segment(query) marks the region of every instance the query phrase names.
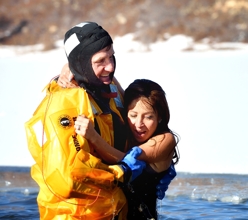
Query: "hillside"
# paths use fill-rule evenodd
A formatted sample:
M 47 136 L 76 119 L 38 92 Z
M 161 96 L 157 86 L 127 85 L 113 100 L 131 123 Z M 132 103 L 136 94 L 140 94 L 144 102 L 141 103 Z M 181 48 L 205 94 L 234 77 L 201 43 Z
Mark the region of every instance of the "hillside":
M 31 45 L 41 43 L 45 44 L 45 49 L 48 50 L 54 48 L 54 42 L 63 38 L 67 29 L 83 21 L 89 20 L 95 21 L 104 27 L 113 36 L 121 36 L 130 33 L 135 33 L 136 39 L 146 44 L 160 40 L 167 40 L 171 35 L 182 34 L 191 36 L 198 42 L 208 38 L 209 42 L 241 42 L 248 43 L 248 29 L 247 25 L 248 17 L 248 0 L 185 0 L 181 1 L 167 0 L 88 0 L 81 1 L 71 0 L 0 0 L 0 44 L 5 45 Z

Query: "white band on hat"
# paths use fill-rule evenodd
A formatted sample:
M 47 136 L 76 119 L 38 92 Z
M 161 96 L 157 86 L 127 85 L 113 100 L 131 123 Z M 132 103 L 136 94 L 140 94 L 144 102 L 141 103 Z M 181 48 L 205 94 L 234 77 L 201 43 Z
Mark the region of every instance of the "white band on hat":
M 83 22 L 74 26 L 77 27 L 82 27 L 87 24 L 90 24 L 87 22 Z
M 77 37 L 76 33 L 75 33 L 71 35 L 66 41 L 64 45 L 65 51 L 67 55 L 68 56 L 75 47 L 80 44 L 80 42 Z M 73 27 L 82 27 L 87 24 L 90 24 L 86 22 L 82 22 L 84 23 L 81 23 Z
M 67 40 L 64 45 L 65 51 L 67 55 L 68 56 L 75 47 L 80 44 L 80 42 L 77 37 L 75 33 L 71 35 Z

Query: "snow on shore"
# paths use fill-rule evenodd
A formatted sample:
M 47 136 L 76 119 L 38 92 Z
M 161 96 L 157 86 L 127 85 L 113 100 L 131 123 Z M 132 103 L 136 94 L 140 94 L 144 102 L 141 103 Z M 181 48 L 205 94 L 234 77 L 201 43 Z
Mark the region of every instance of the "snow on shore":
M 248 67 L 247 63 L 248 49 L 247 44 L 232 44 L 228 43 L 216 44 L 194 44 L 191 38 L 178 35 L 166 42 L 158 42 L 148 47 L 132 41 L 132 35 L 114 39 L 114 46 L 117 62 L 116 76 L 124 88 L 136 78 L 149 78 L 159 83 L 165 89 L 171 112 L 171 118 L 170 127 L 180 135 L 179 149 L 181 158 L 176 170 L 185 172 L 212 173 L 239 173 L 248 174 L 248 141 L 246 137 L 248 129 L 248 103 L 246 99 L 248 92 Z M 0 86 L 0 131 L 1 135 L 0 144 L 2 151 L 0 155 L 0 165 L 31 166 L 33 161 L 27 149 L 26 138 L 23 124 L 29 119 L 44 95 L 42 90 L 52 77 L 59 74 L 63 64 L 67 62 L 62 46 L 62 42 L 58 42 L 58 48 L 51 51 L 42 51 L 42 44 L 34 47 L 18 47 L 0 46 L 0 73 L 1 77 Z

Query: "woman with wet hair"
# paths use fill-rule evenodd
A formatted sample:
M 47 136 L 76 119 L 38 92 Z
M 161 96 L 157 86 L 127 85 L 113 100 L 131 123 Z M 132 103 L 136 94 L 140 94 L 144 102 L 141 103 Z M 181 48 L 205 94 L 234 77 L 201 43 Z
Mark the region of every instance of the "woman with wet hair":
M 167 173 L 169 168 L 178 162 L 179 158 L 176 146 L 179 140 L 178 136 L 169 128 L 170 113 L 165 94 L 161 86 L 151 80 L 143 79 L 138 79 L 129 85 L 124 94 L 124 107 L 126 119 L 126 123 L 128 126 L 128 137 L 125 152 L 127 152 L 135 146 L 139 146 L 142 150 L 141 154 L 137 159 L 145 161 L 147 165 L 142 174 L 129 184 L 123 187 L 128 203 L 128 220 L 137 219 L 157 219 L 156 203 L 157 197 L 157 186 L 162 177 Z M 80 125 L 81 129 L 77 133 L 83 136 L 91 142 L 94 148 L 104 161 L 114 164 L 126 155 L 124 153 L 110 146 L 98 135 L 93 126 L 87 118 L 83 115 L 78 117 L 75 126 Z M 173 174 L 170 169 L 171 174 Z

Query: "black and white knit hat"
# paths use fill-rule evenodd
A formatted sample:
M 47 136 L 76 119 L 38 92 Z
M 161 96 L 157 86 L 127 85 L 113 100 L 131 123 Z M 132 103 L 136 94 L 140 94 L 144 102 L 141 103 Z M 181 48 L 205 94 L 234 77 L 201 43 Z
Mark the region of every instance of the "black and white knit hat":
M 65 50 L 68 60 L 70 69 L 73 74 L 75 79 L 79 86 L 84 87 L 92 88 L 101 86 L 104 84 L 96 76 L 92 68 L 91 59 L 94 54 L 107 46 L 111 45 L 113 42 L 110 36 L 107 31 L 106 31 L 100 26 L 96 23 L 92 22 L 84 22 L 75 26 L 66 32 L 64 40 L 64 46 Z M 114 72 L 110 75 L 113 79 Z

